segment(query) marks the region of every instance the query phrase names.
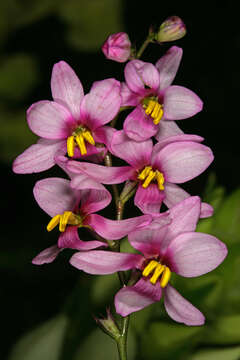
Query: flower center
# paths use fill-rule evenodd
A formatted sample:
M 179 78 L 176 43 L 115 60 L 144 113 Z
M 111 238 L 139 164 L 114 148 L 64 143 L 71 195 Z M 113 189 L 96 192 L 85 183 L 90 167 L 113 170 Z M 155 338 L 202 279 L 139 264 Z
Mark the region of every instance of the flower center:
M 153 120 L 153 122 L 155 125 L 159 124 L 159 123 L 163 116 L 163 105 L 161 104 L 159 104 L 158 100 L 154 97 L 148 97 L 150 98 L 145 98 L 143 101 L 143 107 L 145 111 L 146 115 L 150 115 Z
M 51 219 L 47 226 L 47 230 L 49 231 L 53 230 L 59 223 L 59 230 L 60 232 L 64 232 L 66 228 L 67 225 L 72 225 L 79 226 L 82 224 L 82 220 L 80 216 L 70 211 L 66 211 L 62 214 L 58 214 Z
M 158 170 L 156 170 L 154 171 L 151 166 L 146 166 L 140 173 L 138 176 L 138 179 L 143 181 L 142 186 L 143 188 L 147 188 L 152 181 L 156 180 L 158 185 L 159 190 L 164 190 L 164 175 Z
M 72 135 L 67 138 L 67 152 L 69 157 L 73 157 L 74 155 L 74 151 L 76 144 L 79 148 L 82 156 L 87 154 L 87 151 L 85 141 L 86 141 L 92 145 L 95 145 L 95 142 L 91 133 L 89 130 L 83 127 L 78 127 L 72 134 Z
M 161 264 L 155 260 L 151 260 L 144 269 L 142 273 L 143 276 L 146 277 L 150 275 L 151 274 L 152 275 L 150 279 L 149 279 L 152 284 L 155 285 L 159 278 L 161 277 L 160 281 L 160 285 L 162 288 L 166 287 L 169 281 L 171 276 L 171 272 L 169 268 L 169 267 L 166 266 Z

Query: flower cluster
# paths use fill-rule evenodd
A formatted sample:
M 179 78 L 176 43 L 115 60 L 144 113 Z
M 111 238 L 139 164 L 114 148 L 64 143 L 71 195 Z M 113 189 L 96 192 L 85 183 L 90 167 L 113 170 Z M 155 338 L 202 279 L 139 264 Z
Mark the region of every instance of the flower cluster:
M 171 284 L 171 273 L 186 277 L 194 277 L 202 275 L 214 269 L 223 261 L 227 254 L 226 246 L 213 236 L 195 231 L 199 218 L 210 217 L 214 211 L 210 205 L 201 201 L 200 196 L 192 196 L 179 186 L 201 174 L 214 161 L 211 149 L 202 143 L 204 139 L 197 135 L 185 134 L 178 125 L 181 120 L 192 117 L 202 110 L 203 104 L 200 98 L 191 90 L 179 85 L 172 85 L 180 64 L 183 52 L 181 48 L 173 46 L 154 64 L 140 60 L 131 49 L 131 43 L 127 34 L 120 33 L 109 36 L 102 49 L 108 59 L 126 63 L 124 70 L 125 82 L 112 78 L 94 82 L 89 92 L 85 95 L 81 82 L 73 70 L 64 60 L 55 64 L 52 71 L 51 86 L 53 100 L 45 100 L 34 103 L 27 111 L 27 121 L 31 130 L 40 137 L 37 143 L 31 146 L 15 159 L 13 166 L 14 172 L 24 174 L 44 171 L 56 165 L 63 169 L 69 179 L 49 178 L 38 181 L 34 187 L 33 193 L 38 204 L 50 217 L 47 227 L 48 232 L 58 227 L 60 235 L 56 244 L 44 250 L 33 259 L 33 263 L 39 265 L 52 262 L 62 250 L 67 248 L 76 250 L 69 261 L 72 266 L 89 274 L 109 274 L 131 270 L 131 275 L 115 296 L 115 311 L 124 317 L 164 298 L 165 309 L 171 318 L 187 325 L 202 325 L 205 321 L 202 313 L 184 298 Z M 157 41 L 165 41 L 163 36 L 180 38 L 185 27 L 171 19 L 159 31 Z M 122 220 L 124 206 L 133 195 L 135 205 L 142 215 Z M 113 193 L 118 217 L 115 221 L 97 213 L 111 203 Z M 119 252 L 119 243 L 125 236 L 136 251 L 129 253 Z M 121 116 L 126 112 L 122 130 L 115 130 L 114 125 L 121 111 Z M 81 230 L 84 226 L 91 234 L 91 240 L 81 240 Z M 112 166 L 112 161 L 116 157 L 127 163 L 123 166 Z M 125 183 L 121 193 L 116 185 L 121 183 Z M 103 185 L 112 185 L 112 193 Z M 163 203 L 167 210 L 162 212 Z

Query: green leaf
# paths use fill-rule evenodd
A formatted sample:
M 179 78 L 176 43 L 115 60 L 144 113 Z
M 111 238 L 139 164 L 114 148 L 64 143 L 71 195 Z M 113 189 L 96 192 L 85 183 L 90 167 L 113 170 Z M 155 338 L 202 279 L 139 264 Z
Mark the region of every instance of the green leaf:
M 69 0 L 63 2 L 62 6 L 59 7 L 59 14 L 62 19 L 68 23 L 68 28 L 67 39 L 71 46 L 81 50 L 90 51 L 97 51 L 109 34 L 118 32 L 123 30 L 121 15 L 122 12 L 120 0 L 101 0 L 81 1 Z
M 206 350 L 201 350 L 189 358 L 189 360 L 235 360 L 239 360 L 240 354 L 240 347 L 233 347 L 226 349 L 222 348 L 218 348 Z
M 58 360 L 61 353 L 62 344 L 64 335 L 66 330 L 68 321 L 66 316 L 62 315 L 59 315 L 54 318 L 42 324 L 38 327 L 21 338 L 16 344 L 13 348 L 8 360 Z

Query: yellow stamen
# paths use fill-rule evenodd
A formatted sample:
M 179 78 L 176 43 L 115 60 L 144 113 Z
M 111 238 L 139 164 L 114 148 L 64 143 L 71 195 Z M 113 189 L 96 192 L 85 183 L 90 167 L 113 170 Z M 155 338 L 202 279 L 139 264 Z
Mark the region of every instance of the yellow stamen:
M 167 286 L 165 285 L 167 285 L 169 281 L 171 276 L 171 272 L 169 268 L 166 266 L 163 273 L 160 281 L 160 286 L 163 288 Z
M 155 125 L 158 125 L 163 115 L 163 110 L 161 106 L 160 106 L 158 114 L 154 119 L 153 122 Z
M 74 155 L 74 151 L 75 145 L 74 136 L 71 136 L 67 138 L 67 152 L 69 157 L 73 157 Z
M 162 104 L 159 104 L 157 100 L 158 99 L 146 99 L 146 103 L 143 106 L 145 110 L 146 115 L 150 115 L 153 120 L 153 122 L 155 125 L 159 124 L 160 121 L 163 115 L 163 108 Z
M 152 168 L 151 166 L 146 166 L 141 172 L 138 176 L 138 179 L 141 180 L 146 180 L 144 179 L 148 176 L 149 172 L 153 169 Z
M 160 264 L 157 261 L 153 260 L 152 259 L 144 269 L 142 273 L 143 276 L 147 276 Z
M 159 111 L 161 108 L 160 104 L 156 102 L 153 110 L 151 114 L 151 116 L 153 119 L 157 117 L 159 113 Z
M 59 226 L 59 230 L 60 232 L 64 232 L 66 228 L 70 215 L 71 217 L 72 212 L 70 211 L 65 211 L 63 215 L 61 215 Z
M 147 188 L 151 182 L 155 177 L 156 175 L 154 171 L 152 170 L 151 169 L 147 177 L 142 185 L 143 188 Z
M 150 280 L 150 281 L 153 285 L 156 284 L 156 283 L 160 276 L 165 270 L 165 266 L 160 264 L 159 263 L 155 270 L 153 275 Z
M 81 221 L 81 220 L 80 216 L 78 216 L 71 212 L 70 217 L 69 216 L 67 224 L 72 225 L 76 225 L 74 226 L 79 225 L 80 225 Z
M 162 173 L 160 171 L 156 170 L 156 178 L 158 185 L 159 190 L 164 190 L 164 184 L 163 186 L 164 182 L 164 177 Z
M 91 133 L 89 133 L 91 132 L 87 130 L 83 132 L 82 131 L 82 135 L 86 141 L 92 145 L 95 145 L 95 142 Z
M 51 231 L 52 230 L 58 225 L 60 221 L 61 215 L 57 214 L 59 215 L 54 216 L 50 221 L 47 226 L 47 231 Z
M 75 139 L 79 147 L 81 154 L 82 155 L 86 155 L 87 153 L 86 147 L 83 135 L 81 134 L 80 134 L 76 136 Z
M 153 110 L 155 106 L 155 104 L 156 102 L 152 100 L 150 100 L 145 111 L 146 114 L 149 115 L 150 115 Z

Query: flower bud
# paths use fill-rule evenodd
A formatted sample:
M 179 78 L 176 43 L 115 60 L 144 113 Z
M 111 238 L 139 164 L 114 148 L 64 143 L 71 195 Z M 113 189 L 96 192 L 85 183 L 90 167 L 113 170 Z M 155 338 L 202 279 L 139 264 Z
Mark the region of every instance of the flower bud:
M 115 339 L 119 338 L 120 334 L 119 328 L 118 327 L 110 311 L 110 309 L 107 309 L 107 317 L 105 318 L 99 319 L 101 318 L 95 318 L 95 319 L 97 323 L 105 333 L 106 333 L 110 336 Z
M 186 27 L 182 20 L 182 19 L 177 16 L 172 16 L 168 18 L 160 25 L 159 30 L 157 34 L 155 39 L 159 42 L 165 42 L 177 40 L 185 36 L 186 32 Z
M 130 55 L 131 51 L 131 43 L 127 34 L 123 32 L 121 32 L 110 35 L 105 42 L 102 47 L 102 50 L 106 58 L 119 62 L 126 62 L 128 59 Z

